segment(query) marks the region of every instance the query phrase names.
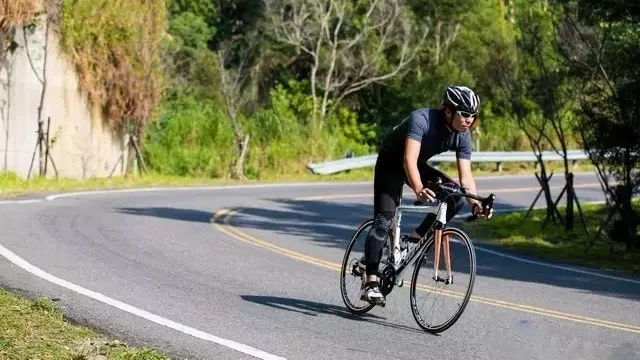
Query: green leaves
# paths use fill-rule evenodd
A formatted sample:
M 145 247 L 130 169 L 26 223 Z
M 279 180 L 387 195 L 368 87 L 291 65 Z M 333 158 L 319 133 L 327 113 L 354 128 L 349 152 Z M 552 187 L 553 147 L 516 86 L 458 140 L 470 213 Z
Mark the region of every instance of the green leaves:
M 215 28 L 210 27 L 201 16 L 188 11 L 178 14 L 170 20 L 169 31 L 172 37 L 183 47 L 200 50 L 207 48 L 208 43 L 215 33 Z

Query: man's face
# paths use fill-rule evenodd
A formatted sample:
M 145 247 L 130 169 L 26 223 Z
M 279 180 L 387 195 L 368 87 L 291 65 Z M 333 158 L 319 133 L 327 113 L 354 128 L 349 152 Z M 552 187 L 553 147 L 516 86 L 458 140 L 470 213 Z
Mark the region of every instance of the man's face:
M 454 118 L 450 123 L 453 128 L 458 132 L 467 132 L 471 125 L 472 125 L 475 118 L 475 114 L 471 114 L 463 112 L 461 116 L 458 112 L 453 112 L 447 111 L 448 118 L 451 119 L 450 116 Z M 464 116 L 462 115 L 466 115 L 466 117 Z

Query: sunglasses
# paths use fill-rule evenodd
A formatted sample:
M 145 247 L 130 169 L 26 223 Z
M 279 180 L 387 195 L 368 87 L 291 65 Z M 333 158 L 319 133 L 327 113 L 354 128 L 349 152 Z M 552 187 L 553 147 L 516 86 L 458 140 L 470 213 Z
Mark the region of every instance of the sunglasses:
M 455 112 L 459 115 L 464 118 L 475 118 L 476 114 L 477 113 L 473 113 L 460 110 L 456 110 Z

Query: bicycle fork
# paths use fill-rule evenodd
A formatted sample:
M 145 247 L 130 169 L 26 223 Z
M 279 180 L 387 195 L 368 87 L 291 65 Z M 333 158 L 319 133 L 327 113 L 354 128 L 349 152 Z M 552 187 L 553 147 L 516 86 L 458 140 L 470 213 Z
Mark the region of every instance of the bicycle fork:
M 448 235 L 442 236 L 442 229 L 437 229 L 435 232 L 435 244 L 434 267 L 434 277 L 437 282 L 439 278 L 438 274 L 440 259 L 441 247 L 444 251 L 445 266 L 447 271 L 447 276 L 449 280 L 452 276 L 451 264 L 450 255 L 450 244 Z
M 437 215 L 437 219 L 435 225 L 436 228 L 434 238 L 434 275 L 433 277 L 435 281 L 442 281 L 450 284 L 452 280 L 452 275 L 450 251 L 450 243 L 448 235 L 443 236 L 442 234 L 444 226 L 446 223 L 447 204 L 443 203 L 440 207 Z M 438 273 L 440 266 L 441 250 L 443 250 L 444 254 L 445 265 L 447 273 L 447 279 L 440 278 Z

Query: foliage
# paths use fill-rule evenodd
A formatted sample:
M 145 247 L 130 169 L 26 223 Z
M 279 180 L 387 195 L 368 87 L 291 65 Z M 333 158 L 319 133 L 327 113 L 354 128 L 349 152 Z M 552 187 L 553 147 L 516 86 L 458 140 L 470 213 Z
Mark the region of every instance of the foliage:
M 35 9 L 35 0 L 2 0 L 0 3 L 0 8 L 2 11 L 0 14 L 0 31 L 7 32 L 13 27 L 21 25 L 26 21 L 29 20 L 34 13 Z
M 640 12 L 634 2 L 628 1 L 599 3 L 591 0 L 567 1 L 567 15 L 560 29 L 561 45 L 568 63 L 580 85 L 580 97 L 581 121 L 590 125 L 578 127 L 586 149 L 598 170 L 604 185 L 605 193 L 612 204 L 613 228 L 609 238 L 624 242 L 629 249 L 640 249 L 640 237 L 637 230 L 640 225 L 640 216 L 631 205 L 634 188 L 640 186 L 640 84 L 640 70 L 637 65 L 640 58 L 640 50 L 637 45 L 640 41 L 640 30 L 637 26 Z M 583 12 L 583 8 L 594 9 L 595 14 Z M 612 176 L 618 182 L 615 186 L 609 182 Z
M 201 98 L 207 98 L 211 93 L 216 94 L 213 90 L 219 81 L 216 70 L 217 64 L 213 53 L 208 50 L 208 44 L 213 34 L 213 29 L 209 27 L 201 16 L 188 12 L 182 12 L 171 18 L 169 22 L 169 35 L 164 43 L 163 61 L 167 75 L 167 89 L 164 97 L 171 97 L 175 95 L 175 91 L 188 91 L 202 94 Z
M 7 51 L 10 51 L 16 47 L 16 44 L 13 40 L 13 33 L 16 28 L 23 25 L 32 18 L 35 12 L 35 0 L 0 0 L 0 70 L 4 69 Z
M 224 113 L 210 102 L 206 102 L 189 95 L 183 95 L 162 103 L 158 112 L 158 120 L 149 124 L 145 132 L 144 147 L 146 156 L 152 169 L 164 174 L 186 176 L 198 176 L 225 177 L 231 160 L 232 152 L 232 134 L 225 117 Z
M 62 46 L 70 54 L 79 74 L 82 87 L 90 96 L 94 103 L 100 105 L 104 111 L 111 126 L 116 130 L 122 130 L 128 125 L 138 133 L 141 129 L 143 124 L 150 116 L 161 95 L 162 85 L 162 72 L 160 60 L 160 43 L 165 34 L 166 12 L 164 0 L 153 0 L 142 2 L 134 0 L 68 0 L 62 2 L 60 30 L 62 37 Z
M 366 154 L 372 149 L 365 143 L 376 134 L 374 129 L 363 124 L 358 124 L 356 114 L 345 107 L 341 107 L 327 119 L 327 126 L 321 129 L 315 129 L 309 125 L 312 117 L 313 101 L 308 92 L 308 82 L 289 81 L 286 85 L 279 84 L 271 92 L 270 105 L 258 111 L 249 123 L 249 131 L 254 135 L 249 156 L 248 172 L 254 176 L 268 176 L 274 174 L 287 174 L 304 172 L 307 163 L 344 156 L 347 151 L 358 155 Z M 260 174 L 261 168 L 266 173 Z
M 170 16 L 173 19 L 178 19 L 184 14 L 189 14 L 190 17 L 196 16 L 200 18 L 207 26 L 210 34 L 206 41 L 209 41 L 217 31 L 217 27 L 219 20 L 220 11 L 218 1 L 210 0 L 168 0 L 167 5 Z
M 239 119 L 251 136 L 247 158 L 246 175 L 250 178 L 270 178 L 277 175 L 289 176 L 306 172 L 305 163 L 345 156 L 346 151 L 361 156 L 373 150 L 367 144 L 376 134 L 375 129 L 358 123 L 355 113 L 344 107 L 339 108 L 328 120 L 325 128 L 313 132 L 309 125 L 313 105 L 306 82 L 289 81 L 286 85 L 278 85 L 271 92 L 269 105 L 259 110 L 252 116 L 241 115 Z M 149 123 L 145 131 L 144 150 L 153 170 L 164 174 L 196 176 L 227 177 L 235 155 L 233 147 L 234 135 L 223 111 L 215 102 L 207 102 L 192 95 L 183 95 L 162 103 L 157 122 Z
M 326 118 L 343 99 L 373 84 L 381 84 L 404 73 L 420 49 L 426 33 L 424 26 L 418 22 L 411 22 L 407 7 L 397 0 L 389 1 L 358 1 L 330 0 L 322 4 L 313 0 L 301 1 L 293 5 L 282 1 L 272 0 L 267 2 L 268 32 L 272 41 L 278 45 L 281 51 L 295 58 L 309 80 L 313 102 L 312 125 L 322 127 Z

